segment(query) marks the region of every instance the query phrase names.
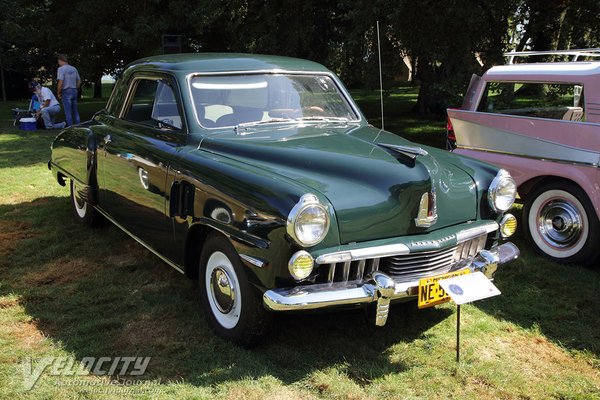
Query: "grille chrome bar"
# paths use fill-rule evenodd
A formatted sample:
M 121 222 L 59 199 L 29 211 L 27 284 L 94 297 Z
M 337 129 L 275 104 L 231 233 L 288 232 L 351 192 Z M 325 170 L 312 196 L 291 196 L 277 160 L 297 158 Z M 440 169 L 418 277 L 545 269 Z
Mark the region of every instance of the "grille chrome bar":
M 428 275 L 443 273 L 451 269 L 454 264 L 474 257 L 484 248 L 487 238 L 487 234 L 482 234 L 453 246 L 435 250 L 405 254 L 400 254 L 388 256 L 351 261 L 347 260 L 335 263 L 335 262 L 322 265 L 327 268 L 326 279 L 329 284 L 336 282 L 348 282 L 350 279 L 360 281 L 374 272 L 380 270 L 388 274 L 394 279 L 401 281 L 422 277 Z
M 366 264 L 366 260 L 360 260 L 358 265 L 357 272 L 355 278 L 357 280 L 362 279 L 364 275 L 365 266 Z

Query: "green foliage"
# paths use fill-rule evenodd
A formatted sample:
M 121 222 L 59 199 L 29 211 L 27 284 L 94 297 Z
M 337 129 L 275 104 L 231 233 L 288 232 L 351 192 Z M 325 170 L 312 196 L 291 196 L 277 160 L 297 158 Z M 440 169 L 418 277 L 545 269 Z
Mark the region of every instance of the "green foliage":
M 98 83 L 102 75 L 119 73 L 126 64 L 139 58 L 162 53 L 162 34 L 182 35 L 184 52 L 242 52 L 276 54 L 310 59 L 325 64 L 353 88 L 377 88 L 379 83 L 376 21 L 380 21 L 383 76 L 386 88 L 390 88 L 401 71 L 407 70 L 406 62 L 414 67 L 413 80 L 421 86 L 416 110 L 421 113 L 442 111 L 445 107 L 458 104 L 472 73 L 480 73 L 493 64 L 503 63 L 503 53 L 517 41 L 520 49 L 528 43 L 536 49 L 600 46 L 600 7 L 597 0 L 583 0 L 548 2 L 543 0 L 501 0 L 483 3 L 475 0 L 375 0 L 367 3 L 356 0 L 306 0 L 301 2 L 253 0 L 204 1 L 193 3 L 182 0 L 144 0 L 133 2 L 114 0 L 46 0 L 40 3 L 29 0 L 0 0 L 0 69 L 21 73 L 27 78 L 55 78 L 56 53 L 68 53 L 85 81 Z M 476 54 L 483 65 L 476 62 Z

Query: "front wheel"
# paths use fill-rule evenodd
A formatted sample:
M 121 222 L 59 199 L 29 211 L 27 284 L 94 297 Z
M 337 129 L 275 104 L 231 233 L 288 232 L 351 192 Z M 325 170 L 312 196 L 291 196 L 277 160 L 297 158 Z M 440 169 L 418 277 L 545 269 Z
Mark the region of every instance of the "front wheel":
M 245 346 L 251 346 L 257 344 L 268 332 L 270 328 L 271 316 L 264 308 L 258 291 L 247 281 L 243 266 L 239 256 L 229 241 L 223 236 L 216 234 L 211 234 L 207 239 L 203 248 L 199 264 L 199 284 L 203 307 L 206 318 L 212 329 L 220 336 L 235 343 Z
M 523 210 L 523 219 L 526 235 L 536 251 L 541 254 L 560 263 L 575 263 L 590 266 L 594 264 L 598 257 L 596 249 L 600 235 L 600 225 L 594 209 L 586 194 L 576 185 L 569 183 L 560 183 L 558 184 L 547 184 L 535 189 L 527 198 Z

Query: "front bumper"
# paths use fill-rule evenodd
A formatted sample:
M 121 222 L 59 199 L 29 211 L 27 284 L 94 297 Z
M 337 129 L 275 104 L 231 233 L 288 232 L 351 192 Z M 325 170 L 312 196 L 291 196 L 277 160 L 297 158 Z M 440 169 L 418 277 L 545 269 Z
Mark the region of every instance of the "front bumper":
M 388 275 L 380 271 L 375 271 L 363 280 L 346 282 L 317 284 L 287 288 L 272 289 L 265 292 L 263 296 L 263 301 L 266 308 L 273 311 L 297 311 L 319 309 L 328 307 L 364 305 L 370 303 L 377 303 L 376 325 L 382 326 L 386 323 L 390 300 L 395 300 L 417 298 L 419 281 L 396 282 Z M 467 267 L 459 267 L 455 270 L 468 268 L 473 272 L 481 271 L 491 280 L 498 266 L 518 258 L 520 252 L 516 245 L 509 242 L 488 250 L 481 250 Z

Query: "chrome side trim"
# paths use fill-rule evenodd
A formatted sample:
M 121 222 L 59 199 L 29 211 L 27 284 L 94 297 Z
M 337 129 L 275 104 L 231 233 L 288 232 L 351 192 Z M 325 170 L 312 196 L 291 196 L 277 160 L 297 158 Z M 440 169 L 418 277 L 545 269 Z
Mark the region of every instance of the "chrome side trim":
M 410 249 L 404 244 L 390 244 L 392 245 L 387 245 L 344 251 L 321 255 L 316 260 L 316 264 L 328 264 L 332 263 L 354 261 L 364 259 L 386 257 L 394 255 L 410 254 Z
M 169 260 L 147 244 L 118 223 L 105 212 L 99 208 L 95 207 L 96 210 L 116 226 L 136 241 L 154 254 L 170 266 L 179 272 L 185 275 L 185 272 L 183 268 Z
M 459 244 L 464 242 L 475 238 L 481 235 L 488 234 L 495 231 L 499 229 L 498 222 L 492 221 L 485 225 L 460 231 L 456 233 L 457 243 Z
M 265 267 L 267 263 L 265 261 L 249 256 L 245 254 L 240 254 L 240 258 L 241 258 L 251 264 L 259 268 L 263 268 Z
M 455 130 L 458 146 L 473 149 L 504 153 L 521 156 L 527 156 L 540 159 L 555 160 L 598 166 L 600 162 L 600 152 L 588 150 L 525 135 L 501 129 L 494 128 L 453 117 L 452 122 Z M 572 123 L 568 121 L 561 121 L 567 123 Z M 502 136 L 502 140 L 497 139 Z
M 566 165 L 574 165 L 578 166 L 594 168 L 598 168 L 600 165 L 585 163 L 574 161 L 567 161 L 558 159 L 550 158 L 542 158 L 534 156 L 518 154 L 507 152 L 480 148 L 462 145 L 458 145 L 457 148 L 467 150 L 478 151 L 486 153 L 490 153 L 503 155 L 507 156 L 524 158 L 532 160 L 541 161 L 546 161 L 558 163 Z

